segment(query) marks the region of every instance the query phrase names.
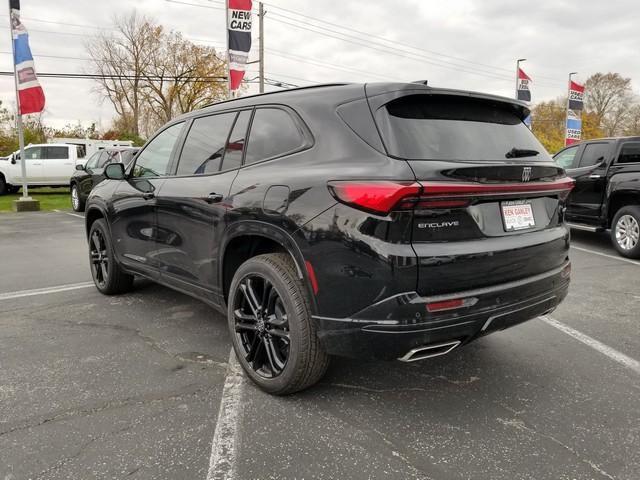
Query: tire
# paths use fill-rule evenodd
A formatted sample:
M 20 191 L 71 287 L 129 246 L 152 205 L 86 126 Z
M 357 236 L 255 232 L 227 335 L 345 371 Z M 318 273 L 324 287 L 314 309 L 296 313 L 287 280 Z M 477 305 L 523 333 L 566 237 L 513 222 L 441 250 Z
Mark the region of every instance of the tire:
M 79 190 L 77 184 L 71 184 L 71 189 L 70 193 L 71 197 L 71 204 L 74 211 L 79 212 L 84 212 L 85 208 L 85 201 L 81 198 Z
M 636 205 L 630 205 L 621 208 L 616 213 L 612 222 L 611 231 L 611 238 L 614 246 L 621 255 L 628 258 L 640 258 L 640 206 Z
M 6 182 L 4 176 L 0 174 L 0 195 L 4 195 L 8 193 L 9 193 L 9 187 Z
M 306 389 L 320 380 L 328 368 L 329 358 L 318 339 L 315 322 L 312 318 L 308 293 L 298 276 L 295 266 L 289 255 L 279 253 L 256 256 L 243 263 L 234 275 L 230 288 L 228 306 L 228 324 L 236 356 L 246 373 L 262 390 L 274 395 L 285 395 Z M 263 313 L 254 314 L 256 305 L 258 311 Z M 256 301 L 249 302 L 250 297 Z
M 98 219 L 92 225 L 89 234 L 89 258 L 92 277 L 97 289 L 102 293 L 106 295 L 112 295 L 126 292 L 131 290 L 133 282 L 133 276 L 124 272 L 116 261 L 114 252 L 106 223 L 103 219 Z

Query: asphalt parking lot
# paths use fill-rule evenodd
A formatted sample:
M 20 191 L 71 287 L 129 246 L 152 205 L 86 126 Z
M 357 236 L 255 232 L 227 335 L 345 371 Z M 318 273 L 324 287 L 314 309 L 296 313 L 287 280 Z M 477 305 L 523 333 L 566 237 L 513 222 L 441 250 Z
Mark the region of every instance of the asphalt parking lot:
M 285 398 L 269 397 L 242 378 L 230 356 L 230 344 L 224 318 L 200 302 L 148 282 L 138 281 L 133 293 L 117 297 L 103 297 L 90 284 L 82 217 L 61 213 L 0 214 L 0 479 L 196 479 L 219 478 L 252 479 L 601 479 L 638 480 L 640 472 L 640 263 L 620 259 L 610 245 L 607 236 L 573 232 L 573 281 L 569 298 L 549 319 L 539 319 L 483 339 L 445 357 L 409 364 L 336 359 L 322 383 L 306 392 Z

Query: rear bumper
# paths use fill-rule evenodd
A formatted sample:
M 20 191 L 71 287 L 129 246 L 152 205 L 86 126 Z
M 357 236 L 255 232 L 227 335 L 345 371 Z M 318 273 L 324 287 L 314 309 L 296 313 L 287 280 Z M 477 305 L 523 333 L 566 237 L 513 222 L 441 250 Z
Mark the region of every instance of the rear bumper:
M 405 356 L 410 350 L 425 346 L 458 341 L 463 345 L 481 336 L 510 327 L 552 311 L 567 295 L 569 284 L 570 263 L 566 262 L 561 267 L 533 277 L 480 289 L 464 291 L 439 296 L 423 297 L 414 292 L 398 294 L 371 305 L 349 318 L 331 318 L 319 316 L 314 317 L 318 325 L 318 335 L 329 354 L 372 359 L 397 359 Z M 473 299 L 470 306 L 438 312 L 427 312 L 427 304 L 460 298 Z

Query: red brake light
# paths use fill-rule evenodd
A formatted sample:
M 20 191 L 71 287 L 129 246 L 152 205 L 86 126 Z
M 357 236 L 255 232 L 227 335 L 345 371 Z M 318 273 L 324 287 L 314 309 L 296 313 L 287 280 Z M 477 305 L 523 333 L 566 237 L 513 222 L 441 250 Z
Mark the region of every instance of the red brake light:
M 438 197 L 488 195 L 507 193 L 557 192 L 568 193 L 574 186 L 575 182 L 572 178 L 564 177 L 553 181 L 544 182 L 538 181 L 527 183 L 468 183 L 446 182 L 422 182 L 425 195 L 434 196 Z
M 470 297 L 466 298 L 450 299 L 435 302 L 427 303 L 426 306 L 427 311 L 431 313 L 456 309 L 475 305 L 478 301 L 478 298 L 474 297 Z
M 421 187 L 418 183 L 410 181 L 406 182 L 382 181 L 333 181 L 329 183 L 329 187 L 333 195 L 340 201 L 360 209 L 380 214 L 387 214 L 403 199 L 410 197 L 418 197 L 421 191 Z M 409 204 L 413 207 L 413 202 Z

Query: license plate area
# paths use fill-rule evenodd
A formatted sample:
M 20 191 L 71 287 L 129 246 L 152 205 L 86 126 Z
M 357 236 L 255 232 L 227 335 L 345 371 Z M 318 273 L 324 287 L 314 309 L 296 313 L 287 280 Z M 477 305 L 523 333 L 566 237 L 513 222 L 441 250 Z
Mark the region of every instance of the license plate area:
M 536 227 L 532 204 L 527 201 L 507 201 L 501 203 L 502 217 L 505 230 L 507 232 L 530 229 Z

